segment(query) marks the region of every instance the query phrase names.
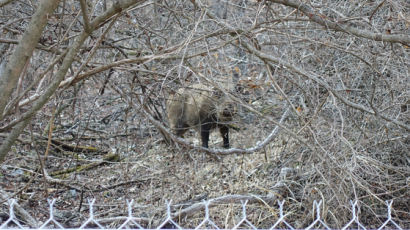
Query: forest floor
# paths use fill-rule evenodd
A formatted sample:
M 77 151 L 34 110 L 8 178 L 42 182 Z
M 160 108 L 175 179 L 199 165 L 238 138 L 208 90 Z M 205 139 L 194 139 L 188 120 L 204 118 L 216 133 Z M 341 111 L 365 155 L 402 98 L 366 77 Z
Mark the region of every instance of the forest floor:
M 261 151 L 246 155 L 224 155 L 218 160 L 202 152 L 172 145 L 167 145 L 162 137 L 151 124 L 136 114 L 131 112 L 120 102 L 107 96 L 94 99 L 84 97 L 78 114 L 92 114 L 88 116 L 75 116 L 65 112 L 57 119 L 50 139 L 45 135 L 41 135 L 48 126 L 42 122 L 50 120 L 50 116 L 38 117 L 32 130 L 23 135 L 0 169 L 0 186 L 4 192 L 0 212 L 0 217 L 4 222 L 8 217 L 7 198 L 15 198 L 22 208 L 37 220 L 44 221 L 49 218 L 49 205 L 47 200 L 53 198 L 57 200 L 54 206 L 54 218 L 66 228 L 77 228 L 89 218 L 88 200 L 95 199 L 94 218 L 100 220 L 106 226 L 114 228 L 124 223 L 115 218 L 127 216 L 127 201 L 133 200 L 133 216 L 140 218 L 138 223 L 145 228 L 157 228 L 166 218 L 167 205 L 169 201 L 173 220 L 185 228 L 196 228 L 205 218 L 204 208 L 189 209 L 208 200 L 213 200 L 210 206 L 210 219 L 220 228 L 229 229 L 237 225 L 243 217 L 242 205 L 247 199 L 246 210 L 247 220 L 258 228 L 271 228 L 281 216 L 278 201 L 284 201 L 283 209 L 287 222 L 297 229 L 309 226 L 316 218 L 314 202 L 325 199 L 321 206 L 323 220 L 330 226 L 338 228 L 342 227 L 351 219 L 351 205 L 334 197 L 326 199 L 325 189 L 330 186 L 316 176 L 318 170 L 324 170 L 304 163 L 303 159 L 308 158 L 299 144 L 280 131 L 276 138 Z M 250 117 L 253 122 L 242 123 L 240 131 L 232 130 L 230 134 L 231 144 L 233 148 L 245 148 L 250 147 L 267 136 L 275 126 L 261 121 L 255 127 L 256 118 Z M 367 227 L 376 228 L 383 224 L 385 218 L 376 218 L 371 212 L 360 219 Z M 222 140 L 217 130 L 211 134 L 210 148 L 220 148 Z M 199 145 L 198 133 L 191 131 L 186 134 L 186 141 Z M 276 117 L 281 117 L 280 106 L 272 110 Z M 383 203 L 378 206 L 382 213 L 387 213 L 387 207 Z M 406 212 L 398 212 L 402 219 L 406 219 Z M 45 109 L 44 114 L 52 114 L 52 108 Z M 331 206 L 332 202 L 340 203 L 340 206 Z M 240 226 L 249 229 L 250 225 L 244 224 Z M 277 227 L 288 227 L 282 224 Z

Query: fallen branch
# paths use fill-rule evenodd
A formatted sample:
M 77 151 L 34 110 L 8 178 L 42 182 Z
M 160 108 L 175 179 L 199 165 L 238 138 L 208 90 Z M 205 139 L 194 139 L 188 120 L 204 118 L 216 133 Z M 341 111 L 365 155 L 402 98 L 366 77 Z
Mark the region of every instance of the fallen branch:
M 96 167 L 107 163 L 108 162 L 116 162 L 120 161 L 120 157 L 119 154 L 109 153 L 105 155 L 101 161 L 95 162 L 89 163 L 91 164 L 80 165 L 76 167 L 52 172 L 51 174 L 50 172 L 50 176 L 54 176 L 71 173 L 74 172 L 78 172 L 82 171 L 89 170 Z
M 86 153 L 104 152 L 108 152 L 107 151 L 103 151 L 95 147 L 89 146 L 71 145 L 58 140 L 54 140 L 54 139 L 50 141 L 55 145 L 60 147 L 64 150 L 68 151 Z

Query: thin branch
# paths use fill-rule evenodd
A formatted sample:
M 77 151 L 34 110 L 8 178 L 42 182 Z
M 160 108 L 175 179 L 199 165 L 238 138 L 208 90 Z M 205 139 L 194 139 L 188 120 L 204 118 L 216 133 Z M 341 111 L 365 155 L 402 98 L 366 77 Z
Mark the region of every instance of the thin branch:
M 15 0 L 0 0 L 0 7 L 2 7 L 14 1 Z
M 324 87 L 329 91 L 337 98 L 341 101 L 348 106 L 361 111 L 376 116 L 376 112 L 360 104 L 355 103 L 348 100 L 343 96 L 341 95 L 334 89 L 328 84 L 320 79 L 321 77 L 313 73 L 309 73 L 281 59 L 279 59 L 273 56 L 260 51 L 256 49 L 245 41 L 241 41 L 240 44 L 250 52 L 254 54 L 263 60 L 265 60 L 276 63 L 276 64 L 284 66 L 291 71 L 314 81 L 320 85 Z M 410 130 L 410 126 L 407 125 L 397 120 L 390 118 L 383 114 L 377 114 L 379 116 L 383 119 L 387 121 L 391 122 L 406 130 Z
M 57 62 L 61 61 L 67 52 L 67 49 L 64 53 L 55 58 L 55 60 L 41 73 L 38 76 L 20 95 L 16 97 L 12 100 L 8 104 L 3 115 L 3 116 L 10 115 L 12 111 L 12 109 L 16 106 L 21 107 L 28 104 L 37 99 L 40 97 L 39 88 L 38 86 L 36 92 L 36 93 L 28 98 L 21 101 L 20 100 L 36 85 L 41 81 L 42 81 L 47 73 L 52 70 L 52 69 L 57 63 Z M 16 124 L 21 120 L 17 118 L 8 124 L 0 128 L 0 131 L 10 128 Z
M 321 25 L 334 30 L 347 33 L 352 34 L 356 36 L 365 38 L 377 41 L 382 41 L 386 42 L 399 43 L 409 46 L 410 44 L 410 35 L 398 34 L 394 35 L 388 34 L 376 33 L 366 30 L 347 25 L 343 25 L 342 23 L 333 21 L 328 17 L 324 15 L 317 13 L 313 8 L 308 5 L 303 3 L 298 0 L 268 0 L 271 2 L 277 3 L 291 7 L 301 11 L 309 17 L 313 21 Z

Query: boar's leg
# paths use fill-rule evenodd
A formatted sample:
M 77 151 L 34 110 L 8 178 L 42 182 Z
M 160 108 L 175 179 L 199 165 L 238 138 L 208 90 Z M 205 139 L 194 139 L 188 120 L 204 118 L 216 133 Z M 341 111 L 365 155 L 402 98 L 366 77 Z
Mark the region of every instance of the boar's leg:
M 201 135 L 202 143 L 202 147 L 208 148 L 209 139 L 210 133 L 212 126 L 212 124 L 208 122 L 207 122 L 203 124 L 201 124 Z
M 229 139 L 229 129 L 228 127 L 223 125 L 224 126 L 220 126 L 220 132 L 223 139 L 223 148 L 230 148 Z

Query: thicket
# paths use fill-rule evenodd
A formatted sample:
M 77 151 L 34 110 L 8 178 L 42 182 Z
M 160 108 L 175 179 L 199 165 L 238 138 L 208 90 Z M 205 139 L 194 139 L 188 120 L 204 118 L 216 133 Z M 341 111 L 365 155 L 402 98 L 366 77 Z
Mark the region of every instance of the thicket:
M 136 214 L 147 215 L 161 221 L 165 200 L 172 199 L 176 209 L 196 202 L 229 194 L 257 195 L 266 201 L 252 204 L 250 215 L 260 228 L 270 227 L 270 217 L 277 215 L 276 199 L 286 200 L 290 222 L 301 228 L 308 226 L 314 218 L 311 207 L 314 200 L 323 200 L 324 220 L 332 227 L 339 228 L 351 219 L 350 200 L 358 200 L 363 223 L 370 227 L 378 227 L 386 218 L 385 200 L 393 200 L 393 217 L 404 228 L 409 228 L 409 160 L 409 108 L 410 104 L 409 89 L 410 4 L 406 0 L 390 1 L 300 1 L 296 0 L 238 1 L 121 0 L 117 1 L 32 1 L 2 0 L 0 4 L 0 129 L 0 186 L 3 204 L 8 198 L 18 198 L 24 209 L 41 219 L 41 212 L 33 211 L 33 201 L 47 208 L 46 197 L 57 197 L 59 210 L 78 209 L 82 214 L 84 198 L 95 197 L 98 201 L 111 203 L 115 214 L 120 214 L 125 207 L 124 199 L 133 199 L 146 210 Z M 165 104 L 170 95 L 178 89 L 199 83 L 221 90 L 237 104 L 238 112 L 231 125 L 231 149 L 223 150 L 217 132 L 211 137 L 210 149 L 201 149 L 196 132 L 189 132 L 184 139 L 178 139 L 169 132 Z M 215 213 L 227 229 L 240 214 L 230 211 L 235 200 L 227 200 Z M 191 227 L 201 220 L 190 217 L 178 220 Z M 68 226 L 75 226 L 77 217 L 69 217 L 64 217 Z

